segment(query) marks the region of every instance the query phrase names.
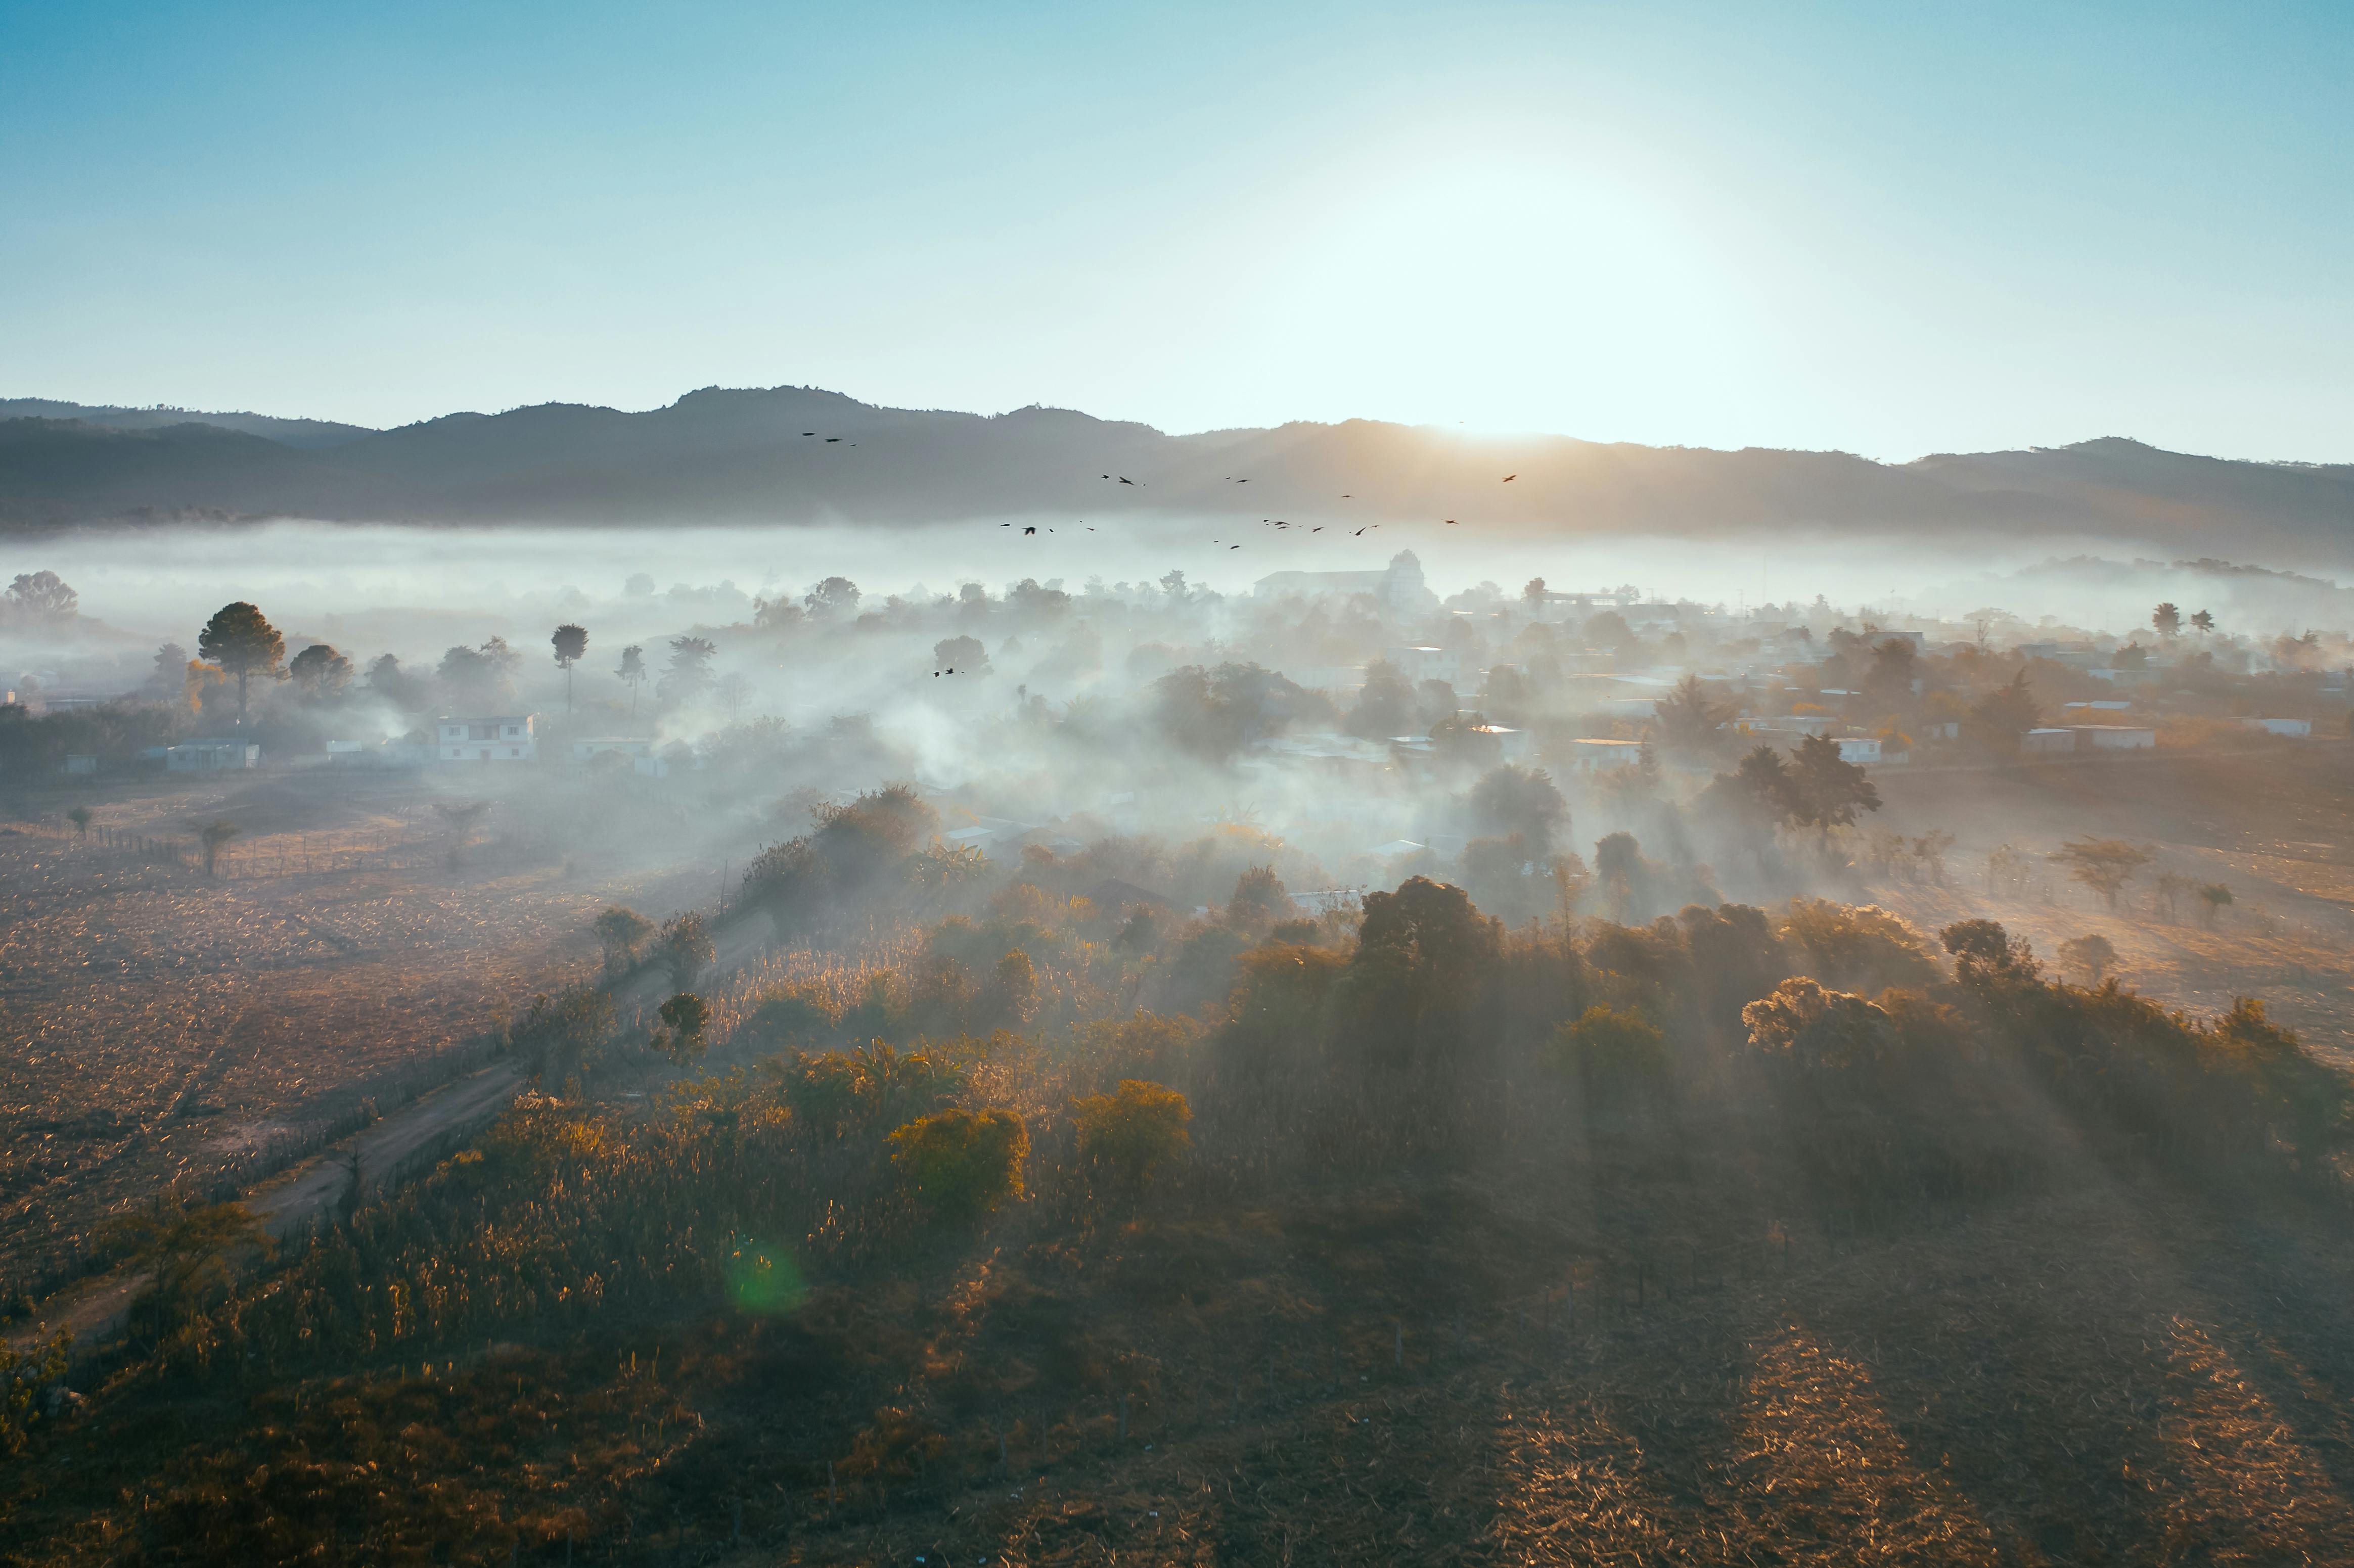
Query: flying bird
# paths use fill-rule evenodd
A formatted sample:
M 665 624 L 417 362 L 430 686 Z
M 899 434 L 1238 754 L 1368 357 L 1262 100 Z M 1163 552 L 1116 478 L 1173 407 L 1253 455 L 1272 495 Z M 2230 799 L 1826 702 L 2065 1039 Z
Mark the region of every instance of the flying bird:
M 1321 526 L 1319 525 L 1311 528 L 1311 532 L 1318 532 L 1321 531 Z
M 1119 482 L 1125 485 L 1133 485 L 1137 482 L 1123 476 L 1119 479 Z
M 1453 519 L 1447 519 L 1444 521 L 1447 525 L 1457 525 L 1457 520 Z
M 1368 525 L 1355 531 L 1354 536 L 1360 536 L 1371 527 L 1379 526 L 1377 525 Z
M 1235 550 L 1241 548 L 1240 545 L 1229 546 L 1230 550 Z
M 1517 477 L 1516 473 L 1505 476 L 1500 482 L 1511 482 Z
M 826 444 L 832 444 L 839 442 L 843 439 L 840 438 L 825 438 Z
M 1035 526 L 1024 526 L 1024 532 L 1025 535 L 1034 535 L 1037 531 Z
M 817 433 L 813 431 L 804 431 L 802 436 L 807 437 L 813 436 Z

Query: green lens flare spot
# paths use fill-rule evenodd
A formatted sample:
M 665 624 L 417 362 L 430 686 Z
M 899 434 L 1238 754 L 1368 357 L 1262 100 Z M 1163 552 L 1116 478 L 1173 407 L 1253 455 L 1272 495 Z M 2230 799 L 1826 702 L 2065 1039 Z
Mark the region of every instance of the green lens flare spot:
M 744 1310 L 765 1314 L 787 1313 L 796 1309 L 807 1297 L 807 1286 L 788 1250 L 748 1240 L 738 1246 L 730 1255 L 727 1266 L 727 1280 L 731 1299 Z

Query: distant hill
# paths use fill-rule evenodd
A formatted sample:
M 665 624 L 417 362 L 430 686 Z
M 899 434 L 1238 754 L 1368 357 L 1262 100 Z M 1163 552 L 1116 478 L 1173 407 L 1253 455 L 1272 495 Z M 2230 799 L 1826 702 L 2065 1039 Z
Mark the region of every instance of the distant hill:
M 106 521 L 302 516 L 331 520 L 602 524 L 863 522 L 887 525 L 1009 514 L 1101 519 L 1159 512 L 1353 519 L 1449 518 L 1489 531 L 1703 537 L 1769 532 L 1915 535 L 1973 530 L 2017 537 L 2116 538 L 2196 555 L 2337 563 L 2354 556 L 2354 467 L 2268 464 L 2184 456 L 2116 438 L 2028 451 L 1943 455 L 1893 466 L 1842 453 L 1655 448 L 1553 437 L 1484 438 L 1363 420 L 1171 436 L 1149 427 L 1037 407 L 996 416 L 878 408 L 812 387 L 703 391 L 643 414 L 567 404 L 458 415 L 376 433 L 311 421 L 131 410 L 0 419 L 0 524 L 16 531 Z
M 328 449 L 376 432 L 365 427 L 306 418 L 287 418 L 240 412 L 204 412 L 160 407 L 142 408 L 84 405 L 30 397 L 0 399 L 0 419 L 39 418 L 77 421 L 123 430 L 149 430 L 184 423 L 198 423 L 260 436 L 299 449 Z

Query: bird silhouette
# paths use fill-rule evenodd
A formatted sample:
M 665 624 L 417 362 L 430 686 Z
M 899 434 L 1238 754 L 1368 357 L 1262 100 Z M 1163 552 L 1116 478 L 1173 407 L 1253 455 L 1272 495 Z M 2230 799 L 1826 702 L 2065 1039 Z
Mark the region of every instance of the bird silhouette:
M 826 444 L 833 444 L 841 441 L 843 438 L 825 438 Z
M 1243 546 L 1239 545 L 1229 546 L 1230 550 L 1237 550 Z
M 1311 528 L 1311 532 L 1320 532 L 1322 526 L 1319 525 Z
M 813 431 L 804 431 L 802 436 L 807 437 L 813 436 L 817 433 Z
M 1376 525 L 1367 525 L 1367 527 L 1362 527 L 1355 531 L 1354 536 L 1360 536 L 1371 527 Z
M 1137 482 L 1123 476 L 1119 479 L 1119 482 L 1125 485 L 1133 485 Z
M 1516 473 L 1505 476 L 1500 482 L 1511 482 L 1517 477 Z
M 1025 526 L 1023 531 L 1026 535 L 1034 535 L 1037 531 L 1035 526 Z
M 1444 521 L 1447 525 L 1457 525 L 1457 520 L 1453 519 L 1447 519 Z

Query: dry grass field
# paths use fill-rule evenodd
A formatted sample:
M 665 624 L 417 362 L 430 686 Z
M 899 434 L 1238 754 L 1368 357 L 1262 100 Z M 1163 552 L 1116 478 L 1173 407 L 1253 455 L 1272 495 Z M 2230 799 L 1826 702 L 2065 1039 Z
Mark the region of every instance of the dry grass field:
M 111 1207 L 177 1181 L 200 1190 L 228 1158 L 350 1109 L 373 1083 L 497 1026 L 538 991 L 592 973 L 597 947 L 585 924 L 608 901 L 661 910 L 710 894 L 706 872 L 579 874 L 557 858 L 479 844 L 455 871 L 444 864 L 447 836 L 413 789 L 361 791 L 270 779 L 187 793 L 150 790 L 99 805 L 100 834 L 81 841 L 56 821 L 0 834 L 0 1285 L 12 1294 L 71 1266 L 96 1219 Z M 191 822 L 226 819 L 241 825 L 219 874 L 115 845 L 129 836 L 187 838 Z
M 1867 895 L 1927 929 L 1975 916 L 1997 918 L 2030 938 L 2048 962 L 2065 940 L 2092 933 L 2105 937 L 2118 951 L 2123 982 L 2166 1005 L 2214 1013 L 2243 993 L 2254 995 L 2327 1060 L 2354 1069 L 2354 747 L 2332 742 L 2212 756 L 2172 755 L 2005 769 L 1911 773 L 1891 768 L 1875 776 L 1888 808 L 1869 823 L 1916 834 L 1942 827 L 1960 837 L 1945 886 L 1874 880 Z M 2087 835 L 2135 842 L 2155 856 L 2126 887 L 2115 910 L 2042 858 L 2066 840 Z M 2190 896 L 2168 918 L 2155 898 L 2156 877 L 2168 872 L 2200 884 L 2223 883 L 2235 899 L 2209 927 Z M 2039 861 L 2035 885 L 2023 894 L 1989 889 L 1984 872 L 1986 852 L 2007 842 Z

